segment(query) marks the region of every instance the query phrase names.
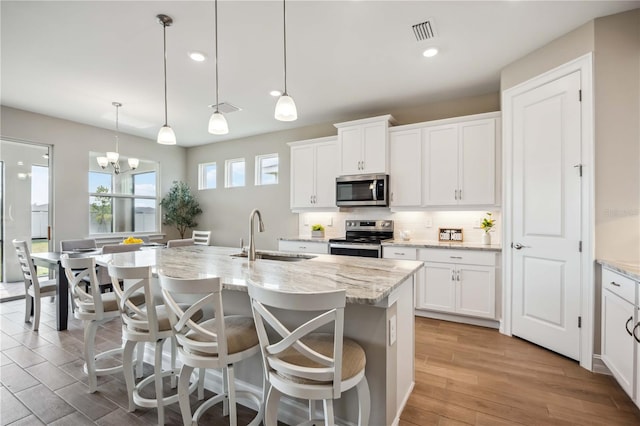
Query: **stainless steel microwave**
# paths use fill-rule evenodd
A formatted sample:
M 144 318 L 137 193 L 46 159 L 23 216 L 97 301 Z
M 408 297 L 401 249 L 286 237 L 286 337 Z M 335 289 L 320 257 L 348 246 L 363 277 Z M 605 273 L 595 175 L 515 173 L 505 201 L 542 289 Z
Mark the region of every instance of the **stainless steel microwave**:
M 343 176 L 336 178 L 336 205 L 346 207 L 379 206 L 389 206 L 388 185 L 389 176 L 384 174 L 371 174 L 369 175 L 357 175 Z

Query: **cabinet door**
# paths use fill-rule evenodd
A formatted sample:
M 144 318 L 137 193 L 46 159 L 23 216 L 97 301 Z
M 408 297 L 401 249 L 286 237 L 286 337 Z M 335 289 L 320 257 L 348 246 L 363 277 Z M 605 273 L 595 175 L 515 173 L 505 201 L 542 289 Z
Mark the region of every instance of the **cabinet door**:
M 336 160 L 338 152 L 337 149 L 337 142 L 325 143 L 316 145 L 315 172 L 315 201 L 312 207 L 336 207 L 336 197 L 335 193 L 336 187 L 336 179 L 338 170 L 338 166 Z
M 423 130 L 423 155 L 424 179 L 423 186 L 424 196 L 423 201 L 425 205 L 454 205 L 458 203 L 457 197 L 458 183 L 458 125 L 447 125 L 427 128 Z
M 459 205 L 490 205 L 495 204 L 495 137 L 496 119 L 486 119 L 459 124 L 460 149 L 459 156 Z
M 383 123 L 376 123 L 363 126 L 362 131 L 362 143 L 363 149 L 362 154 L 363 168 L 360 173 L 369 174 L 380 173 L 387 174 L 387 126 Z
M 495 319 L 495 269 L 492 267 L 468 265 L 457 265 L 456 276 L 456 311 L 457 313 Z
M 424 273 L 424 279 L 421 284 L 422 292 L 419 296 L 420 308 L 440 311 L 451 312 L 455 312 L 455 281 L 452 280 L 455 276 L 455 271 L 453 265 L 441 263 L 435 263 L 425 262 Z
M 347 175 L 362 174 L 362 136 L 361 127 L 355 127 L 351 128 L 345 128 L 339 129 L 339 139 L 341 166 L 341 175 Z
M 312 144 L 308 146 L 291 147 L 291 208 L 305 208 L 312 207 L 312 197 L 314 194 L 314 180 L 315 148 Z
M 399 207 L 420 206 L 422 202 L 422 186 L 421 151 L 422 147 L 421 140 L 421 131 L 418 129 L 393 133 L 390 136 L 390 176 L 389 180 L 390 190 L 390 205 L 393 207 Z
M 633 305 L 605 289 L 602 293 L 602 328 L 601 357 L 622 388 L 633 398 L 634 374 L 634 338 L 628 333 L 633 329 L 635 309 Z

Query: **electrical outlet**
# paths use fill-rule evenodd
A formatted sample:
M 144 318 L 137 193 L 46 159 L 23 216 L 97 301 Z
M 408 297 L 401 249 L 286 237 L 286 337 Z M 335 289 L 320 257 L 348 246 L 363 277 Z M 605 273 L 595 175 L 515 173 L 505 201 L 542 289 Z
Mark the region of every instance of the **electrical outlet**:
M 433 224 L 432 218 L 425 218 L 425 222 L 424 220 L 425 226 L 426 228 L 430 228 L 434 225 Z
M 396 342 L 397 334 L 397 320 L 396 315 L 393 315 L 389 320 L 389 346 L 391 346 Z
M 474 219 L 473 223 L 473 227 L 477 229 L 480 229 L 481 227 L 481 223 L 482 219 Z

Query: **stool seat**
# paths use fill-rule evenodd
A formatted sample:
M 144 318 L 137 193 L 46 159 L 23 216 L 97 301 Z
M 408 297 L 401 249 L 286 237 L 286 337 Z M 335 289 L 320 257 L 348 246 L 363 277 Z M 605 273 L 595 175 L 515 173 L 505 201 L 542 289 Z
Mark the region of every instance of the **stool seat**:
M 229 354 L 235 354 L 259 345 L 253 318 L 242 316 L 224 316 L 224 324 L 227 343 L 227 350 Z M 196 330 L 190 330 L 184 337 L 180 336 L 177 341 L 184 345 L 188 339 L 197 342 L 215 342 L 218 340 Z M 211 319 L 205 321 L 200 324 L 202 328 L 214 334 L 217 326 L 216 319 Z M 195 351 L 191 351 L 191 353 L 207 356 L 212 353 L 217 354 L 215 347 L 213 352 L 207 353 Z M 184 350 L 189 352 L 189 349 Z

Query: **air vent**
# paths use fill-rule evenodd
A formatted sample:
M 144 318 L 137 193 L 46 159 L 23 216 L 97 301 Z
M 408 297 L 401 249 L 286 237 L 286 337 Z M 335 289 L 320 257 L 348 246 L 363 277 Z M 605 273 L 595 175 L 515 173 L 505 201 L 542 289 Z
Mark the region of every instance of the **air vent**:
M 218 111 L 224 114 L 227 114 L 239 111 L 243 110 L 242 109 L 236 106 L 226 102 L 222 102 L 218 104 Z M 211 108 L 215 108 L 217 106 L 214 104 L 208 106 Z
M 429 40 L 435 37 L 436 35 L 432 19 L 429 19 L 421 23 L 413 25 L 412 28 L 417 41 Z

